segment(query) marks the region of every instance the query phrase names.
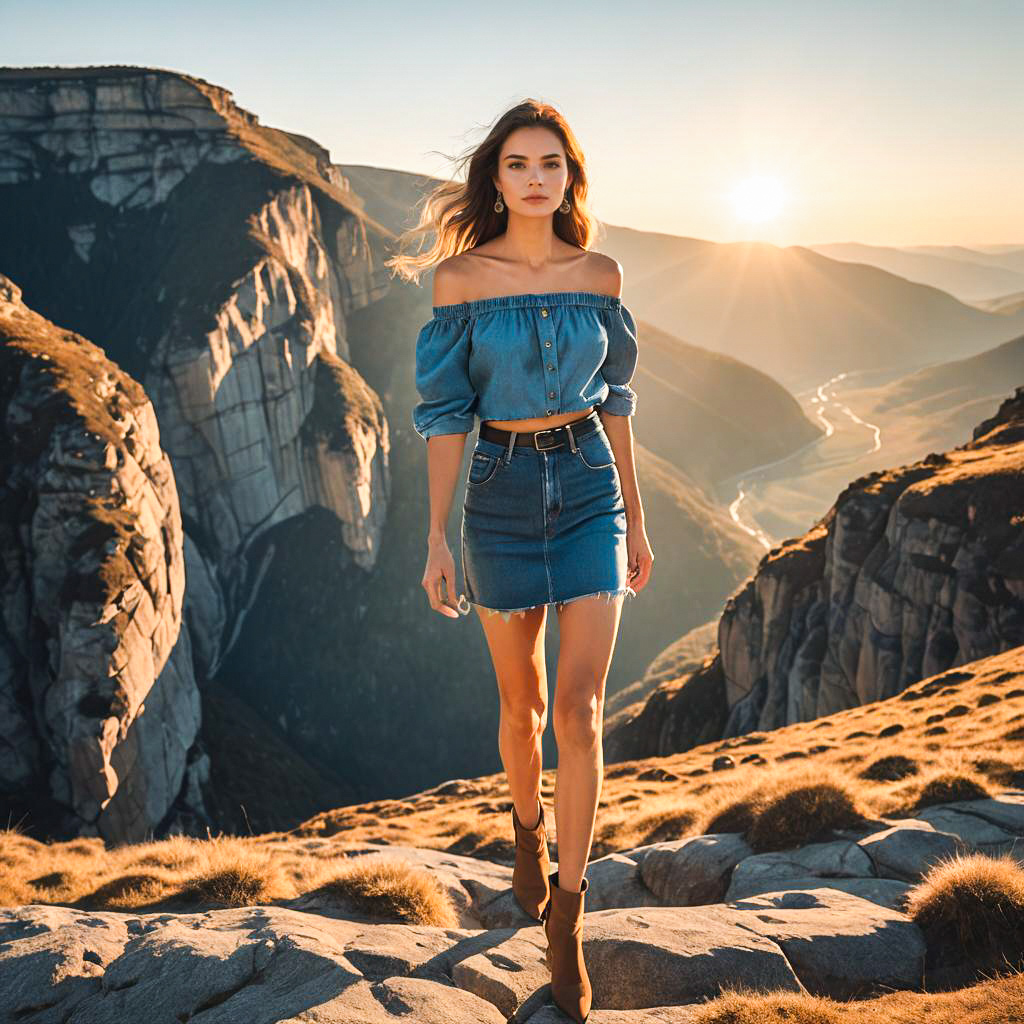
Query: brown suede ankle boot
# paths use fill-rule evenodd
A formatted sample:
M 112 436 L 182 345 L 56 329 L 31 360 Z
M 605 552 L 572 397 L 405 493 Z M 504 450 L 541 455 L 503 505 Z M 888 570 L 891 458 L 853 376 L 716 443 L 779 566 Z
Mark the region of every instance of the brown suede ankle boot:
M 585 894 L 589 886 L 589 880 L 584 876 L 580 892 L 567 891 L 558 886 L 558 870 L 549 876 L 550 896 L 549 911 L 543 923 L 548 942 L 547 963 L 551 973 L 551 992 L 555 1004 L 572 1019 L 580 1024 L 586 1024 L 591 1009 L 592 991 L 583 956 L 582 939 Z
M 536 826 L 532 829 L 525 828 L 519 819 L 513 803 L 512 814 L 515 833 L 515 860 L 513 874 L 513 893 L 518 904 L 529 916 L 539 921 L 543 919 L 549 899 L 549 889 L 548 876 L 550 868 L 543 804 L 539 800 L 540 816 Z

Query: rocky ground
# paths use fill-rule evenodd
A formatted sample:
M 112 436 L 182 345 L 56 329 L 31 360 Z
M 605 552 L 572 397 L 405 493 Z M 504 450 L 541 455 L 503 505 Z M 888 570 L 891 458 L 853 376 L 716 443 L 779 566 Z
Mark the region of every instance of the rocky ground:
M 827 1013 L 874 1007 L 902 992 L 922 1016 L 943 988 L 967 998 L 979 976 L 917 910 L 942 865 L 978 855 L 1002 866 L 1010 889 L 1024 874 L 1024 789 L 1012 784 L 1021 768 L 1024 710 L 1018 660 L 1010 651 L 926 680 L 897 697 L 773 733 L 733 739 L 668 758 L 609 766 L 600 817 L 626 805 L 636 820 L 656 815 L 676 833 L 612 848 L 609 834 L 589 864 L 584 949 L 595 990 L 591 1022 L 833 1020 Z M 509 823 L 497 780 L 452 780 L 406 801 L 339 809 L 289 833 L 105 847 L 92 838 L 45 846 L 13 830 L 0 834 L 0 855 L 5 866 L 0 915 L 0 1020 L 65 1024 L 130 1020 L 228 1022 L 528 1021 L 538 1024 L 562 1019 L 548 998 L 543 928 L 521 913 L 511 897 L 511 859 L 488 834 Z M 755 993 L 759 1014 L 779 999 L 817 1000 L 816 1016 L 710 1016 L 735 989 Z M 1012 975 L 992 984 L 1010 1021 L 1020 981 Z M 496 856 L 462 853 L 473 818 Z M 407 841 L 386 837 L 400 822 Z M 1006 948 L 1007 966 L 1023 951 Z M 670 792 L 680 814 L 668 815 Z

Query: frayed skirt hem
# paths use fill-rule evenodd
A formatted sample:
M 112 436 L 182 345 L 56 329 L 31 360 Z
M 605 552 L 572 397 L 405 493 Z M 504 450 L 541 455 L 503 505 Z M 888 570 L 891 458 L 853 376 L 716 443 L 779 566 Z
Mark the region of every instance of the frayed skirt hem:
M 542 607 L 548 604 L 554 604 L 558 610 L 567 604 L 589 597 L 604 596 L 609 603 L 613 598 L 628 595 L 632 597 L 638 596 L 631 586 L 615 590 L 600 591 L 579 595 L 556 602 L 543 602 L 539 604 L 513 609 L 497 609 L 488 607 L 478 603 L 470 601 L 469 603 L 492 616 L 499 613 L 504 621 L 508 621 L 513 613 L 524 619 L 527 611 Z

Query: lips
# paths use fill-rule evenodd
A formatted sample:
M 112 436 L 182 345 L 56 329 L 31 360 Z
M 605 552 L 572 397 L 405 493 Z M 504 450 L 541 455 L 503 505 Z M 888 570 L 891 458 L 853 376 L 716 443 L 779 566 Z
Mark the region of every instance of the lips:
M 525 201 L 540 201 L 548 198 L 545 196 L 532 195 L 527 197 Z

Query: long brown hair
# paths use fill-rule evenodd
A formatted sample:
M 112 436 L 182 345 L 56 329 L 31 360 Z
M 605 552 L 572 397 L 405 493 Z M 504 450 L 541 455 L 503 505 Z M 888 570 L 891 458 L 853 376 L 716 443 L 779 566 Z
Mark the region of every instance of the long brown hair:
M 508 208 L 500 213 L 493 211 L 497 194 L 493 180 L 497 173 L 500 153 L 506 137 L 521 126 L 545 125 L 561 137 L 572 181 L 566 193 L 571 207 L 568 213 L 555 210 L 552 227 L 558 237 L 583 249 L 588 248 L 597 230 L 587 204 L 588 185 L 582 148 L 562 115 L 551 105 L 532 99 L 525 99 L 501 115 L 480 144 L 463 155 L 457 162 L 457 175 L 468 165 L 465 183 L 454 180 L 444 182 L 424 196 L 417 225 L 403 233 L 398 240 L 398 253 L 384 262 L 393 269 L 393 275 L 419 283 L 420 273 L 451 256 L 483 243 L 504 232 L 507 226 Z M 422 252 L 423 237 L 431 231 L 436 232 L 433 244 Z M 405 251 L 418 237 L 422 246 L 415 255 Z

